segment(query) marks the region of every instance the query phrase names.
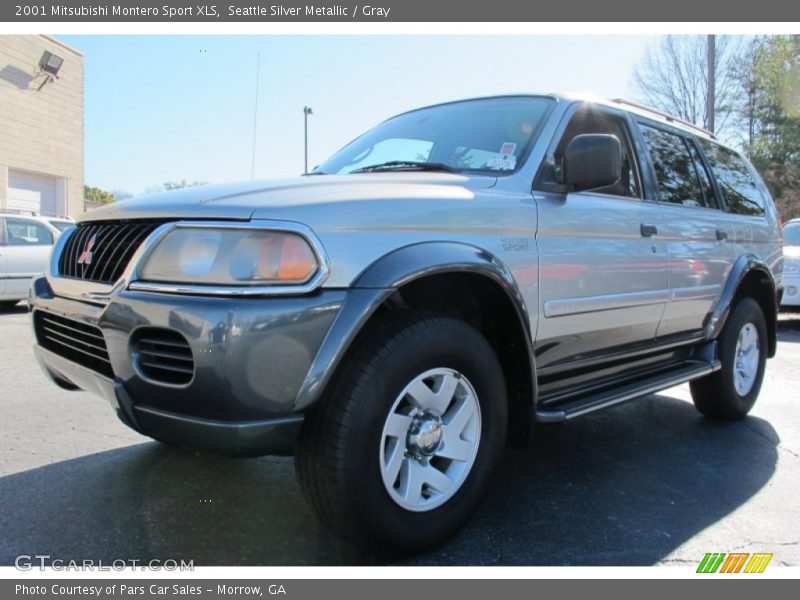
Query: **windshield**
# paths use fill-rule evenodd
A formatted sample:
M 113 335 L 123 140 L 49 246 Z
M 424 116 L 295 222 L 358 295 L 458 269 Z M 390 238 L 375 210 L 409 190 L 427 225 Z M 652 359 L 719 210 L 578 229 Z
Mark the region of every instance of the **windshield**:
M 783 229 L 784 245 L 789 246 L 800 246 L 800 223 L 793 223 L 791 224 L 787 224 Z
M 425 108 L 391 118 L 355 140 L 317 168 L 315 174 L 339 174 L 396 170 L 415 170 L 474 171 L 501 174 L 513 173 L 526 157 L 553 100 L 545 97 L 508 97 L 465 101 Z
M 57 228 L 61 232 L 65 231 L 74 225 L 74 223 L 69 221 L 49 220 L 50 224 Z

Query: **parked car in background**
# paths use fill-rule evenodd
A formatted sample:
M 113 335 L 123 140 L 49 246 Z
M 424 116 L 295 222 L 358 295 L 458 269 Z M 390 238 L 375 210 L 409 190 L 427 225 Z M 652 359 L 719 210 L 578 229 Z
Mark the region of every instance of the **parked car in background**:
M 800 217 L 786 222 L 783 227 L 784 247 L 784 292 L 781 303 L 781 307 L 796 307 L 800 306 Z
M 26 215 L 0 212 L 0 309 L 13 306 L 23 299 L 27 298 L 31 281 L 35 276 L 44 272 L 54 243 L 63 231 L 74 225 L 73 221 L 63 218 Z
M 456 531 L 478 507 L 505 444 L 522 446 L 539 423 L 563 422 L 689 381 L 695 406 L 707 419 L 744 419 L 757 400 L 768 358 L 775 355 L 782 258 L 779 217 L 765 185 L 745 157 L 706 132 L 663 113 L 625 101 L 596 102 L 567 96 L 508 96 L 460 101 L 423 108 L 391 118 L 352 142 L 304 178 L 203 186 L 115 203 L 87 214 L 57 242 L 46 275 L 35 280 L 30 296 L 38 362 L 57 386 L 103 395 L 129 427 L 162 442 L 238 455 L 294 454 L 302 490 L 324 523 L 349 539 L 409 550 L 441 542 Z
M 48 223 L 57 229 L 62 233 L 71 227 L 75 225 L 75 223 L 72 219 L 57 217 L 43 217 Z

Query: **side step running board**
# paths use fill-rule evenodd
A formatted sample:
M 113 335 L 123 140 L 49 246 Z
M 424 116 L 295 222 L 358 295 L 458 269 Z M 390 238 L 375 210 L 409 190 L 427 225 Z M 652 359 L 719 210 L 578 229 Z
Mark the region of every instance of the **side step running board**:
M 537 422 L 553 423 L 566 421 L 598 410 L 654 393 L 711 373 L 721 369 L 720 361 L 715 360 L 711 362 L 693 360 L 682 364 L 675 368 L 626 384 L 574 399 L 568 400 L 562 404 L 537 411 L 536 416 Z

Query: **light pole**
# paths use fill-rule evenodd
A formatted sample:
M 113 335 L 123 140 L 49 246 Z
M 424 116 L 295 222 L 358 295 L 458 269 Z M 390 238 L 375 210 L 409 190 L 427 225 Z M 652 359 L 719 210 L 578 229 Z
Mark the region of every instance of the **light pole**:
M 257 125 L 259 86 L 260 60 L 260 53 L 257 53 L 257 58 L 255 94 L 254 110 L 253 129 L 252 154 L 251 161 L 251 180 L 254 179 L 254 174 L 256 155 Z
M 312 108 L 308 106 L 304 106 L 303 110 L 304 116 L 304 174 L 308 174 L 308 116 L 313 114 Z
M 715 35 L 707 35 L 707 105 L 706 109 L 707 115 L 707 128 L 712 134 L 715 133 L 715 84 L 716 72 L 715 74 L 716 60 Z

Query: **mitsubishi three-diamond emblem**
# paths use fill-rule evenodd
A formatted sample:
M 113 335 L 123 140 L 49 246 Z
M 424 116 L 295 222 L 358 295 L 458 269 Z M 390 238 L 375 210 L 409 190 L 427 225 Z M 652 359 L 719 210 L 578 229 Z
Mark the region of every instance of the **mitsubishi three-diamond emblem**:
M 96 240 L 97 234 L 94 234 L 88 241 L 83 251 L 80 255 L 77 260 L 77 264 L 82 265 L 91 265 L 93 257 L 93 252 L 92 250 L 95 244 Z

